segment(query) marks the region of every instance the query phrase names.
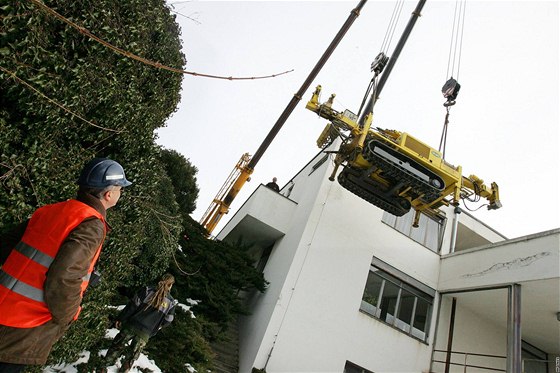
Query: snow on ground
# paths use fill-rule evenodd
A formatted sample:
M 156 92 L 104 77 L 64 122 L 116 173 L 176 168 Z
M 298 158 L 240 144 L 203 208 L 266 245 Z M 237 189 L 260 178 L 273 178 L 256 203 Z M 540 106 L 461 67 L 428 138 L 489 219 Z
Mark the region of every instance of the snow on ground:
M 199 300 L 194 300 L 190 298 L 189 298 L 185 301 L 190 305 L 186 305 L 182 303 L 178 303 L 177 306 L 178 307 L 182 309 L 184 311 L 190 313 L 191 318 L 196 318 L 196 317 L 192 311 L 190 311 L 190 309 L 192 306 L 199 305 L 197 304 L 201 301 Z
M 43 373 L 78 373 L 77 366 L 80 364 L 88 362 L 90 357 L 90 351 L 83 351 L 77 361 L 70 363 L 64 363 L 46 367 L 43 369 Z M 150 360 L 147 355 L 141 353 L 139 358 L 135 362 L 129 373 L 142 373 L 142 370 L 146 371 L 146 369 L 154 373 L 163 373 L 153 360 Z M 192 306 L 197 305 L 200 301 L 193 300 L 189 298 L 186 302 L 191 306 L 180 303 L 176 305 L 185 311 L 190 313 L 191 317 L 195 318 L 194 313 L 190 309 Z M 120 331 L 114 327 L 106 330 L 105 338 L 112 340 Z M 115 365 L 107 367 L 107 373 L 116 373 L 121 365 L 120 366 L 120 358 Z M 198 372 L 189 364 L 185 364 L 185 372 L 192 373 Z M 100 356 L 106 356 L 107 350 L 100 350 Z M 123 306 L 117 309 L 121 309 L 125 307 Z
M 43 373 L 77 373 L 77 365 L 88 362 L 90 357 L 90 351 L 83 351 L 77 361 L 70 363 L 64 363 L 46 367 L 43 369 Z M 135 362 L 129 373 L 140 373 L 144 370 L 148 369 L 150 372 L 157 373 L 163 373 L 153 360 L 150 360 L 147 355 L 141 353 L 139 358 Z M 189 297 L 186 301 L 187 305 L 182 303 L 178 303 L 177 306 L 186 312 L 190 312 L 191 318 L 197 318 L 190 309 L 191 307 L 199 304 L 200 300 L 194 300 Z M 120 331 L 114 327 L 106 330 L 105 338 L 112 340 Z M 107 373 L 116 373 L 121 365 L 119 359 L 115 365 L 107 367 Z M 192 373 L 198 372 L 189 364 L 185 364 L 185 372 Z M 100 350 L 100 356 L 106 356 L 107 350 Z M 126 306 L 122 305 L 117 307 L 109 306 L 118 310 L 121 310 Z
M 88 361 L 90 356 L 90 351 L 83 351 L 78 360 L 69 364 L 62 364 L 46 367 L 43 371 L 43 373 L 78 373 L 77 366 Z M 128 371 L 131 373 L 141 373 L 143 368 L 155 373 L 162 373 L 162 372 L 152 359 L 151 361 L 145 354 L 141 353 L 140 357 L 135 362 L 131 370 Z M 116 373 L 120 365 L 120 359 L 116 364 L 108 367 L 107 369 L 107 373 Z M 106 335 L 116 335 L 119 331 L 116 329 L 110 329 Z M 100 351 L 100 356 L 104 356 L 108 350 L 105 349 Z M 192 373 L 196 371 L 193 370 L 189 370 L 190 364 L 187 368 L 188 372 Z M 113 330 L 117 332 L 112 333 Z

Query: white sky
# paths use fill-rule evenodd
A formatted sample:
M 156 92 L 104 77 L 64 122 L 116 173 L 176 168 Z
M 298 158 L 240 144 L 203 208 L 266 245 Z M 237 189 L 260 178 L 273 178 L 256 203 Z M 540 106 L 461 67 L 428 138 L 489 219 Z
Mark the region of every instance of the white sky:
M 472 214 L 510 238 L 559 227 L 559 80 L 559 1 L 467 1 L 463 43 L 458 81 L 462 86 L 456 105 L 452 108 L 447 139 L 446 161 L 463 167 L 464 175 L 475 174 L 490 184 L 493 180 L 499 184 L 503 208 L 487 212 L 485 207 Z M 184 155 L 198 168 L 199 197 L 193 218 L 199 220 L 243 153 L 254 153 L 353 9 L 360 1 L 225 1 L 168 1 L 180 15 L 176 17 L 181 26 L 184 51 L 188 61 L 186 69 L 194 72 L 237 77 L 268 75 L 294 69 L 292 73 L 271 79 L 248 81 L 232 81 L 184 76 L 181 104 L 164 129 L 159 131 L 159 143 Z M 323 85 L 322 102 L 336 92 L 335 109 L 357 111 L 371 77 L 370 64 L 380 50 L 396 2 L 370 0 L 255 168 L 251 181 L 244 186 L 214 233 L 218 232 L 260 183 L 267 183 L 275 175 L 281 188 L 319 151 L 314 142 L 327 122 L 304 108 L 316 85 Z M 446 80 L 455 2 L 428 0 L 375 108 L 373 125 L 409 133 L 435 148 L 439 146 L 445 113 L 441 88 Z M 406 0 L 389 52 L 393 50 L 417 2 Z

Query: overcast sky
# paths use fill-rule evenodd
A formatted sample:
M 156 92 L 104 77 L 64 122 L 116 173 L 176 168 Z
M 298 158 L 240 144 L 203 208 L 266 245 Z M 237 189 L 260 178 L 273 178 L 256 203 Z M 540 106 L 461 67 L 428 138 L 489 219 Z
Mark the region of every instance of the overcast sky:
M 510 238 L 559 227 L 559 90 L 559 1 L 467 1 L 458 81 L 462 85 L 456 105 L 452 107 L 447 139 L 446 161 L 463 167 L 464 175 L 476 174 L 489 185 L 493 180 L 499 184 L 503 208 L 487 212 L 485 207 L 472 214 Z M 352 1 L 225 1 L 168 1 L 176 12 L 182 31 L 183 48 L 188 61 L 186 69 L 193 72 L 238 77 L 269 75 L 293 69 L 292 73 L 271 79 L 248 81 L 230 81 L 184 76 L 181 104 L 164 129 L 159 131 L 159 143 L 184 155 L 198 168 L 199 197 L 193 218 L 199 220 L 243 153 L 254 154 L 282 112 L 358 2 Z M 218 232 L 260 183 L 267 183 L 275 175 L 281 188 L 319 151 L 315 142 L 327 121 L 304 108 L 316 85 L 323 85 L 322 102 L 336 92 L 335 109 L 357 111 L 371 77 L 370 64 L 381 49 L 396 2 L 370 0 L 255 168 L 251 182 L 246 184 L 214 233 Z M 441 88 L 448 77 L 448 64 L 456 2 L 428 0 L 375 108 L 373 126 L 407 132 L 438 149 L 445 115 Z M 406 0 L 389 50 L 391 54 L 417 2 Z

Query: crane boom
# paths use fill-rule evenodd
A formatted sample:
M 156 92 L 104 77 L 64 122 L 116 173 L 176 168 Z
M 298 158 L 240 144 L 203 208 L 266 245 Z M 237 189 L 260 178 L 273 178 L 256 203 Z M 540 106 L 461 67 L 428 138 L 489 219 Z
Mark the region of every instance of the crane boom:
M 229 209 L 231 203 L 233 192 L 237 193 L 241 187 L 247 180 L 250 176 L 250 172 L 247 172 L 247 165 L 251 158 L 250 154 L 247 153 L 243 154 L 224 184 L 221 188 L 201 219 L 200 222 L 206 229 L 208 233 L 211 233 L 218 223 L 220 219 Z
M 419 0 L 415 9 L 412 13 L 410 18 L 394 50 L 392 55 L 389 59 L 383 73 L 380 78 L 376 88 L 372 93 L 366 105 L 366 109 L 359 118 L 359 123 L 363 125 L 366 115 L 373 112 L 373 108 L 391 72 L 411 33 L 418 19 L 421 15 L 421 12 L 427 0 Z
M 228 192 L 222 196 L 218 195 L 213 201 L 204 216 L 200 222 L 210 235 L 223 216 L 227 213 L 232 202 L 246 182 L 250 179 L 256 165 L 299 102 L 328 59 L 360 13 L 367 0 L 361 0 L 355 8 L 350 13 L 347 19 L 306 79 L 300 88 L 294 95 L 274 125 L 253 156 L 247 163 L 240 167 L 235 180 L 231 180 L 231 173 L 226 182 L 220 190 L 228 190 Z

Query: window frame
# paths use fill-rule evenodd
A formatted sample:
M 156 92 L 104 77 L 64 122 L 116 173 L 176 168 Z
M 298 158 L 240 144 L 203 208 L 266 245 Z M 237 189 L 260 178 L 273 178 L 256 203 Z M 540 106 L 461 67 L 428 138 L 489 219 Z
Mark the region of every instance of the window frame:
M 347 373 L 347 369 L 349 369 L 349 368 L 361 371 L 360 373 L 373 373 L 375 372 L 366 369 L 352 362 L 347 360 L 344 367 L 343 373 Z
M 439 254 L 441 251 L 447 220 L 445 215 L 432 216 L 422 213 L 420 214 L 419 227 L 415 228 L 412 227 L 412 223 L 414 218 L 415 210 L 411 209 L 408 213 L 400 217 L 395 216 L 387 212 L 384 212 L 381 219 L 382 222 L 392 228 L 435 253 Z M 431 235 L 430 234 L 429 228 L 433 225 L 427 226 L 426 222 L 435 224 L 438 229 L 437 236 L 437 243 L 435 248 L 430 242 Z M 417 234 L 412 233 L 420 233 L 422 236 L 422 240 L 417 239 Z M 406 230 L 398 227 L 402 224 L 406 224 Z M 410 224 L 407 224 L 407 220 L 410 220 Z
M 384 262 L 374 257 L 370 266 L 359 310 L 371 317 L 415 339 L 427 344 L 430 336 L 430 330 L 434 307 L 436 291 Z M 384 297 L 384 292 L 388 281 L 398 288 L 394 313 L 389 321 L 387 315 L 382 316 L 381 304 Z M 376 306 L 364 300 L 369 280 L 372 274 L 382 281 L 376 298 Z M 403 291 L 411 294 L 414 298 L 410 320 L 403 320 L 399 318 L 401 307 Z M 426 312 L 426 318 L 424 330 L 417 329 L 414 326 L 416 320 L 419 301 L 423 301 L 428 304 L 428 308 Z M 419 336 L 420 332 L 424 336 Z

